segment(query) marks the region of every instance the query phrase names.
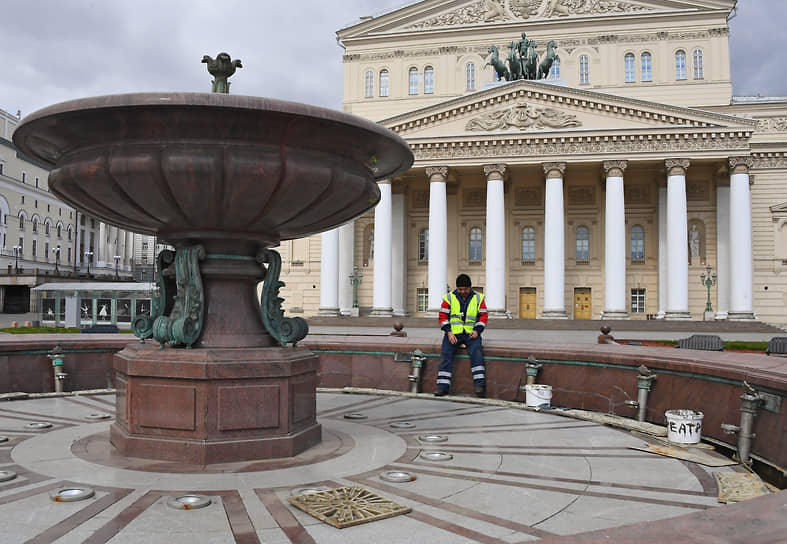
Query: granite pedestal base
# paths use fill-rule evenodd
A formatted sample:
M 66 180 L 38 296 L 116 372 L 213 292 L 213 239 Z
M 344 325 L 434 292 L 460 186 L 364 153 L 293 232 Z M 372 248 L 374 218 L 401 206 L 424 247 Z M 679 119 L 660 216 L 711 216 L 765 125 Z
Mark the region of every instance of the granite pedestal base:
M 162 349 L 152 344 L 130 344 L 114 357 L 117 391 L 116 420 L 110 427 L 110 441 L 122 455 L 195 464 L 208 464 L 294 456 L 321 441 L 321 427 L 316 421 L 316 393 L 318 358 L 307 349 L 298 347 Z

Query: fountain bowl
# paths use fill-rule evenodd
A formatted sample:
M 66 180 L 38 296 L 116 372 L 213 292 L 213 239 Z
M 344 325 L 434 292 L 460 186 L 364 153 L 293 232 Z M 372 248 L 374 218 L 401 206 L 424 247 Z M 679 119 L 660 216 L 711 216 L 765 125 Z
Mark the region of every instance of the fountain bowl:
M 133 231 L 156 236 L 171 243 L 192 240 L 247 240 L 263 247 L 325 231 L 353 219 L 376 205 L 381 195 L 374 180 L 390 178 L 408 169 L 414 159 L 406 141 L 373 122 L 333 110 L 268 98 L 210 93 L 134 93 L 78 99 L 43 108 L 26 117 L 14 133 L 13 142 L 25 153 L 54 166 L 49 179 L 50 191 L 68 204 L 110 224 Z

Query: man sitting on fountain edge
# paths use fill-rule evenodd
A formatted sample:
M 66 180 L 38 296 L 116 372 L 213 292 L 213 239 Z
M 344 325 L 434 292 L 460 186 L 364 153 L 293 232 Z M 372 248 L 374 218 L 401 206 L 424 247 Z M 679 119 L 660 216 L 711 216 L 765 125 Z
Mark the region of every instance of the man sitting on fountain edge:
M 470 276 L 461 273 L 456 280 L 456 290 L 443 296 L 439 317 L 440 327 L 446 333 L 442 343 L 441 358 L 437 378 L 435 396 L 444 396 L 450 391 L 453 362 L 458 347 L 466 347 L 469 354 L 474 385 L 474 391 L 477 397 L 485 398 L 485 367 L 483 355 L 481 335 L 488 321 L 488 313 L 483 293 L 473 292 Z

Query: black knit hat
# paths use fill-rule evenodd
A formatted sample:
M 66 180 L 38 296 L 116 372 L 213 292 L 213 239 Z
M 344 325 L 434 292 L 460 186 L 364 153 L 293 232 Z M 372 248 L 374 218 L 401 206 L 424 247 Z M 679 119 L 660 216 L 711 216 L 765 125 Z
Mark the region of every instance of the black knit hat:
M 472 283 L 470 277 L 466 274 L 461 274 L 457 277 L 456 282 L 456 287 L 471 287 Z

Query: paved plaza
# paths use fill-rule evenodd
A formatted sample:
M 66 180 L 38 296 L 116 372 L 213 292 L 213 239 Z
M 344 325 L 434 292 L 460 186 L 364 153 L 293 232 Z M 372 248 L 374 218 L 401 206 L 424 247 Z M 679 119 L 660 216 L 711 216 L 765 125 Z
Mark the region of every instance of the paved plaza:
M 715 468 L 631 449 L 646 443 L 640 435 L 544 411 L 540 412 L 467 399 L 347 394 L 337 391 L 321 391 L 317 397 L 319 421 L 323 429 L 323 443 L 294 458 L 215 465 L 204 467 L 120 457 L 108 443 L 110 419 L 95 422 L 96 414 L 114 414 L 114 394 L 96 394 L 9 402 L 0 405 L 0 433 L 10 439 L 0 446 L 0 470 L 16 472 L 14 479 L 0 483 L 0 533 L 2 542 L 225 543 L 237 542 L 298 543 L 396 542 L 497 543 L 526 542 L 669 518 L 718 508 L 714 471 L 733 471 L 738 467 Z M 339 530 L 291 506 L 287 498 L 302 491 L 358 485 L 412 509 L 408 514 Z M 78 502 L 53 502 L 49 492 L 61 488 L 88 487 L 95 491 L 94 497 Z M 168 507 L 168 500 L 183 494 L 205 495 L 212 501 L 207 507 L 188 511 Z M 381 480 L 381 473 L 406 471 L 416 479 L 402 483 Z M 52 427 L 36 430 L 28 428 L 31 422 L 49 422 Z M 446 460 L 425 458 L 427 452 L 447 453 Z

